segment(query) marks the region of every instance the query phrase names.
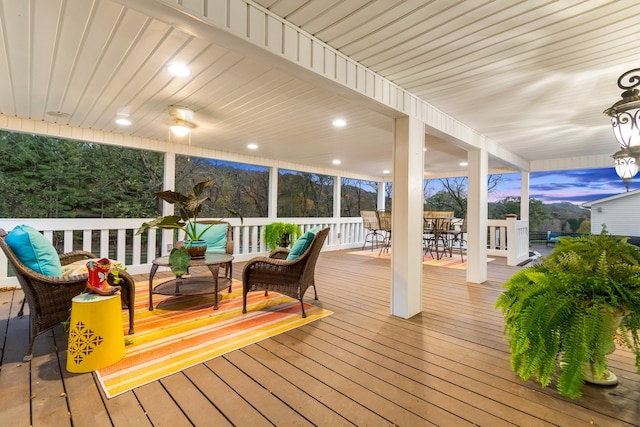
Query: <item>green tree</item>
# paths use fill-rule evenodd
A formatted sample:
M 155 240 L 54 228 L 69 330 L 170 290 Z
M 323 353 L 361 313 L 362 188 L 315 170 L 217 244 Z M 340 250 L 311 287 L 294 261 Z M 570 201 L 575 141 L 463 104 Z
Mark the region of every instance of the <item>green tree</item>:
M 503 219 L 508 214 L 513 214 L 520 215 L 520 208 L 521 198 L 510 196 L 491 204 L 489 210 L 489 218 L 498 219 Z M 531 197 L 529 200 L 529 227 L 530 231 L 535 231 L 540 224 L 549 216 L 546 207 L 541 201 Z
M 162 170 L 162 158 L 160 154 L 131 149 L 15 132 L 0 131 L 0 183 L 5 191 L 5 196 L 0 203 L 0 217 L 60 218 L 79 217 L 144 217 L 156 215 L 157 211 L 152 192 L 159 190 Z
M 425 210 L 450 210 L 454 211 L 454 215 L 461 218 L 465 216 L 467 209 L 468 181 L 467 177 L 457 177 L 455 178 L 446 178 L 438 180 L 439 184 L 443 189 L 432 195 L 428 193 L 431 186 L 429 180 L 425 180 L 424 188 L 425 194 Z M 498 174 L 488 175 L 488 193 L 492 193 L 504 179 L 502 175 Z
M 346 217 L 353 217 L 360 216 L 361 210 L 376 210 L 377 206 L 377 189 L 379 184 L 376 182 L 359 180 L 355 179 L 343 178 L 341 185 L 341 216 Z
M 292 171 L 281 170 L 279 173 L 278 192 L 278 217 L 328 217 L 333 215 L 333 177 L 323 175 Z
M 590 220 L 584 219 L 580 224 L 580 225 L 576 231 L 581 234 L 590 234 L 591 232 L 591 227 Z

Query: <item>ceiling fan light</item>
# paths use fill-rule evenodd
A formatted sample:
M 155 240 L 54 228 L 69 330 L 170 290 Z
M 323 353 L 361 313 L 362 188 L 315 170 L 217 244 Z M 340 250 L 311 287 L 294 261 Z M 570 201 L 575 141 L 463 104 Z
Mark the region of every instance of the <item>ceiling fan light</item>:
M 175 124 L 171 126 L 170 125 L 170 129 L 173 134 L 179 137 L 181 137 L 185 136 L 191 132 L 191 128 L 182 124 Z

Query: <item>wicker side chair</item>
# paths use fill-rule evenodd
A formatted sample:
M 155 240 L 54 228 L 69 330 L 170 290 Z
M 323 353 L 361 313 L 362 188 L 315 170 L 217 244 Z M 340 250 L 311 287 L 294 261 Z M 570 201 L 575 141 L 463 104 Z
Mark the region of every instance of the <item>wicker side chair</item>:
M 14 270 L 19 283 L 25 296 L 17 316 L 22 316 L 25 301 L 29 304 L 31 327 L 31 336 L 29 348 L 24 361 L 30 360 L 35 339 L 40 334 L 60 324 L 69 318 L 73 297 L 84 291 L 88 278 L 88 274 L 65 277 L 53 277 L 40 274 L 27 267 L 19 260 L 5 241 L 7 234 L 5 230 L 0 228 L 0 246 Z M 119 270 L 118 274 L 122 281 L 118 284 L 121 288 L 121 297 L 129 309 L 129 334 L 134 334 L 134 309 L 135 287 L 134 282 L 130 275 L 123 270 Z M 84 251 L 74 251 L 59 255 L 61 264 L 66 265 L 76 261 L 92 259 L 97 258 L 92 253 Z M 113 275 L 109 274 L 108 282 L 113 285 Z
M 308 287 L 313 286 L 315 300 L 318 300 L 314 276 L 317 259 L 330 229 L 326 227 L 316 233 L 308 249 L 297 259 L 288 261 L 286 259 L 289 249 L 279 248 L 275 250 L 268 256 L 254 258 L 247 263 L 243 270 L 243 313 L 246 313 L 247 293 L 253 291 L 264 290 L 266 296 L 269 290 L 283 294 L 300 301 L 302 309 L 302 317 L 306 318 L 306 314 L 304 310 L 303 297 Z

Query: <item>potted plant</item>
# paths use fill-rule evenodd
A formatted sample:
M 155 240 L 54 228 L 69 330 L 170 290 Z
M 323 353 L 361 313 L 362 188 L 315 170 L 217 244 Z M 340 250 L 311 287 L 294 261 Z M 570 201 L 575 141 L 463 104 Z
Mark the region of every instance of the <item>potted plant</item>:
M 294 243 L 302 234 L 301 229 L 296 224 L 280 222 L 275 222 L 265 226 L 265 241 L 268 247 L 272 250 L 279 246 L 285 248 Z
M 627 238 L 618 238 L 607 234 L 604 227 L 600 234 L 559 238 L 554 251 L 538 265 L 521 270 L 510 278 L 503 286 L 506 290 L 498 299 L 496 305 L 505 315 L 505 335 L 510 339 L 511 361 L 512 368 L 524 381 L 535 375 L 543 387 L 550 383 L 560 365 L 557 389 L 561 394 L 574 398 L 580 397 L 584 380 L 598 384 L 616 384 L 618 379 L 607 368 L 606 355 L 615 350 L 614 340 L 632 351 L 635 355 L 637 368 L 640 373 L 640 340 L 637 332 L 640 327 L 640 253 L 637 247 L 627 243 Z
M 184 243 L 184 250 L 188 252 L 191 258 L 204 257 L 207 247 L 206 241 L 201 240 L 202 235 L 206 232 L 209 227 L 201 228 L 199 232 L 196 226 L 198 216 L 202 209 L 205 202 L 210 201 L 209 197 L 203 195 L 204 191 L 213 184 L 213 180 L 202 180 L 195 184 L 191 192 L 186 194 L 168 190 L 160 192 L 154 193 L 155 196 L 167 202 L 178 206 L 179 212 L 178 216 L 174 215 L 162 216 L 157 218 L 152 221 L 143 223 L 136 234 L 140 234 L 145 232 L 151 228 L 170 229 L 176 229 L 181 230 L 185 233 L 186 239 Z M 172 252 L 172 256 L 185 259 L 184 255 L 179 253 L 175 255 Z

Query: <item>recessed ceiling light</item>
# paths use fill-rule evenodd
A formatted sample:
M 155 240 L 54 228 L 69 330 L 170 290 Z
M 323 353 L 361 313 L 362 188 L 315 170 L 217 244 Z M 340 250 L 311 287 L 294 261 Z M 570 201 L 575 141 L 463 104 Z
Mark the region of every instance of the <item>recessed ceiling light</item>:
M 191 70 L 183 64 L 177 63 L 171 63 L 167 68 L 168 71 L 172 74 L 179 77 L 185 77 L 190 75 L 191 74 Z
M 346 121 L 343 119 L 336 119 L 333 121 L 333 125 L 336 127 L 342 127 L 346 126 Z
M 426 152 L 427 150 L 427 149 L 425 146 L 423 149 L 423 152 Z
M 341 161 L 337 159 L 336 159 L 331 162 L 335 165 L 337 165 L 341 164 Z
M 390 170 L 383 170 L 383 174 L 390 174 Z
M 459 165 L 462 166 L 468 166 L 468 162 L 460 162 Z
M 254 143 L 251 143 L 247 145 L 247 148 L 252 150 L 256 150 L 258 147 L 258 145 Z
M 129 126 L 132 124 L 130 120 L 128 118 L 122 117 L 120 117 L 115 120 L 117 124 L 124 126 Z

